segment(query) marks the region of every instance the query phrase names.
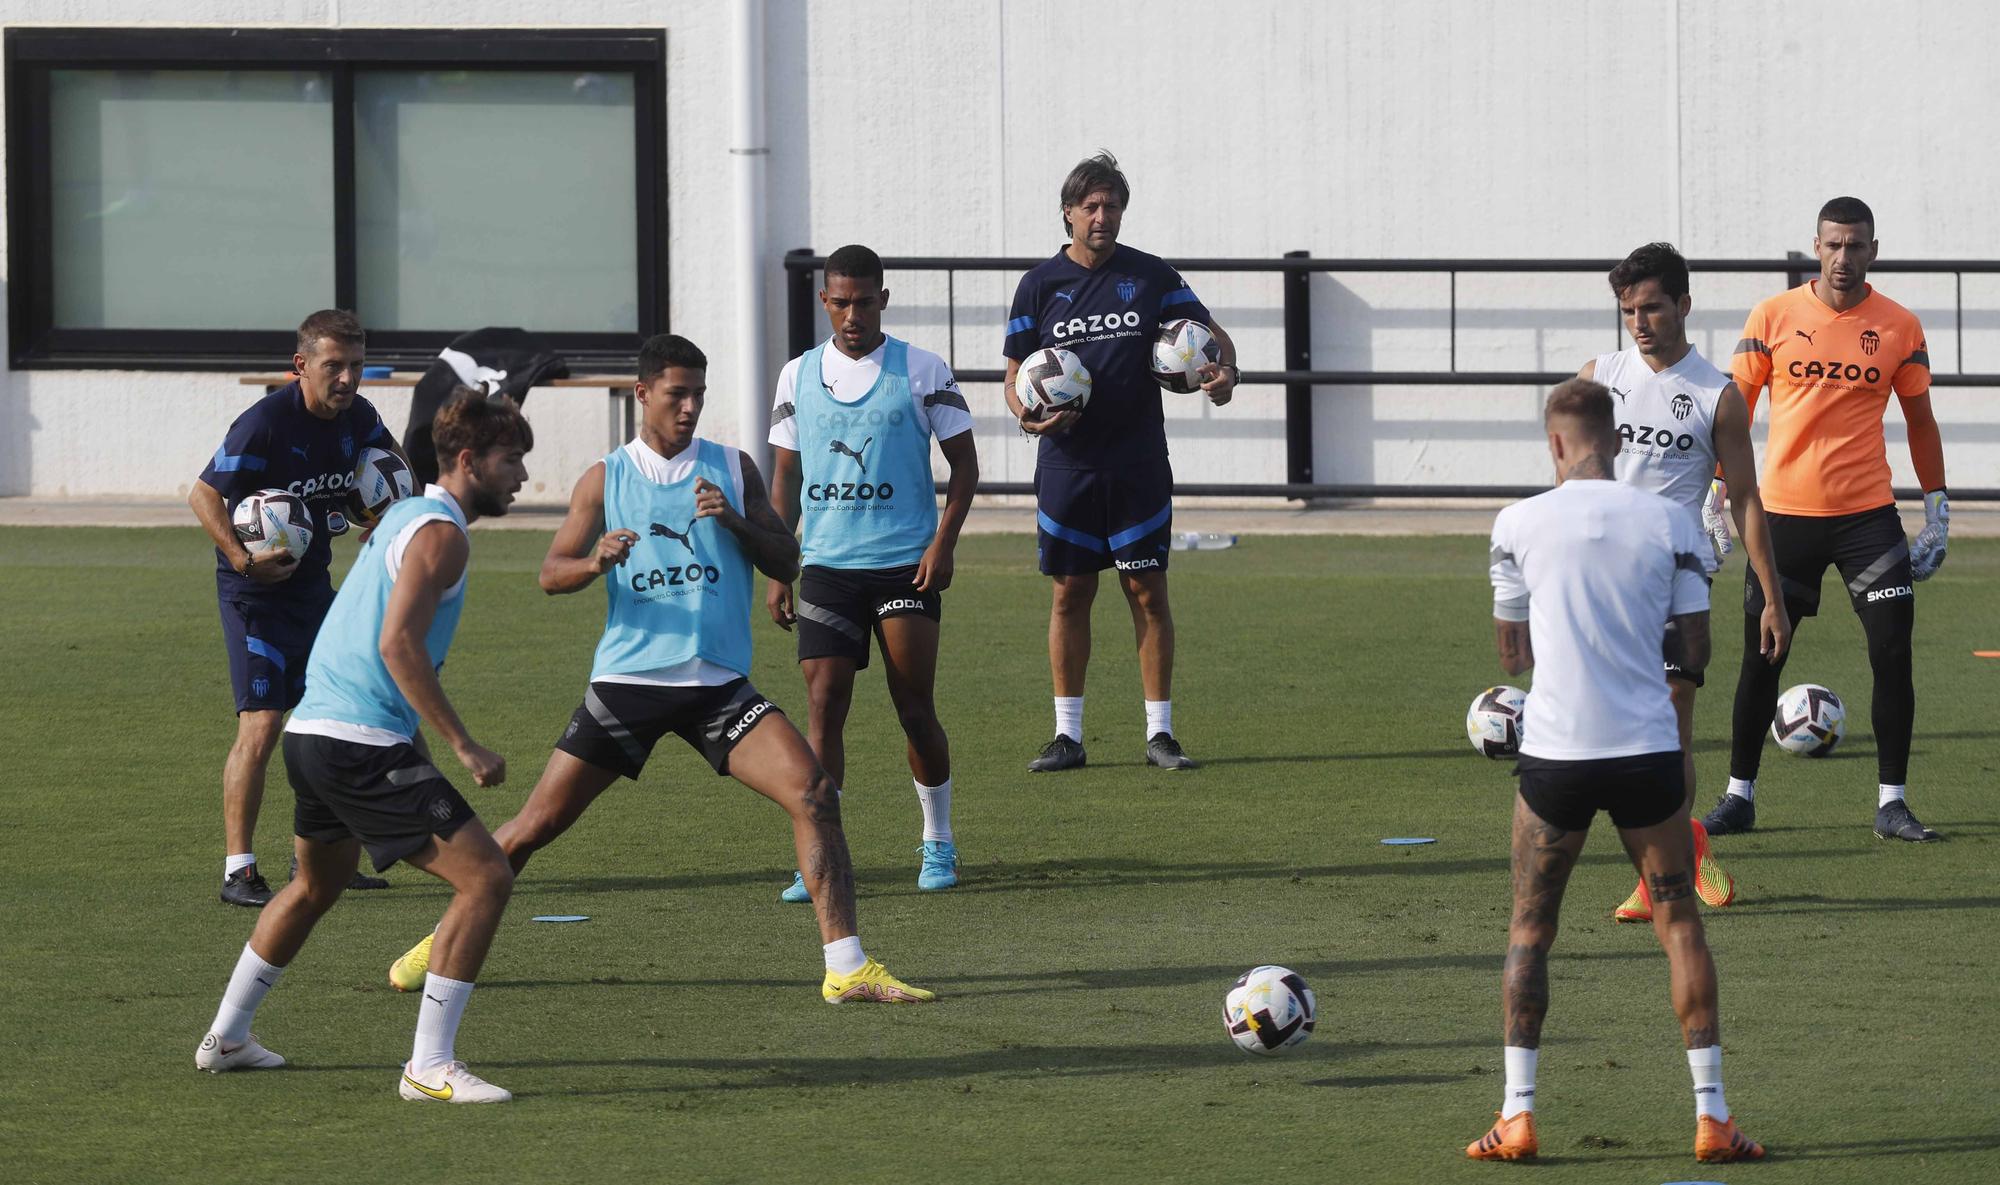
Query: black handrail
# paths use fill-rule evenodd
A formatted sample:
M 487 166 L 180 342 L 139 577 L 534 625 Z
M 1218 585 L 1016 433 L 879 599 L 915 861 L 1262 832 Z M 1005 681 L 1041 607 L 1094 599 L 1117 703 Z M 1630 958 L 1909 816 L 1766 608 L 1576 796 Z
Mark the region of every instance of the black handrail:
M 1518 497 L 1533 490 L 1515 486 L 1336 484 L 1314 482 L 1311 463 L 1313 401 L 1316 387 L 1420 386 L 1549 386 L 1573 376 L 1573 371 L 1464 371 L 1456 368 L 1457 274 L 1607 273 L 1619 260 L 1522 258 L 1338 259 L 1295 251 L 1278 258 L 1185 258 L 1169 261 L 1183 272 L 1280 273 L 1283 277 L 1284 370 L 1243 370 L 1242 385 L 1285 387 L 1287 480 L 1281 483 L 1177 483 L 1176 491 L 1185 494 L 1294 498 Z M 1451 367 L 1440 371 L 1312 370 L 1310 275 L 1335 272 L 1445 274 L 1451 278 L 1448 311 Z M 2000 260 L 1882 260 L 1870 267 L 1876 273 L 1955 275 L 1954 314 L 1958 369 L 1932 375 L 1933 387 L 2000 387 L 2000 373 L 1963 371 L 1964 274 L 2000 274 Z M 826 258 L 802 247 L 788 252 L 782 263 L 787 274 L 789 351 L 794 357 L 813 347 L 821 335 L 813 281 Z M 947 279 L 947 324 L 955 324 L 956 272 L 1023 272 L 1043 262 L 1045 257 L 900 256 L 881 260 L 886 271 L 945 271 Z M 1780 272 L 1794 288 L 1816 269 L 1815 261 L 1797 251 L 1781 259 L 1696 259 L 1687 261 L 1692 272 L 1751 274 Z M 2000 488 L 1953 487 L 1953 497 L 1963 501 L 2000 501 Z M 1005 377 L 1001 369 L 955 369 L 956 377 L 967 382 L 999 382 Z M 981 483 L 982 493 L 1018 494 L 1033 492 L 1028 483 Z M 1921 490 L 1897 489 L 1898 498 L 1921 498 Z

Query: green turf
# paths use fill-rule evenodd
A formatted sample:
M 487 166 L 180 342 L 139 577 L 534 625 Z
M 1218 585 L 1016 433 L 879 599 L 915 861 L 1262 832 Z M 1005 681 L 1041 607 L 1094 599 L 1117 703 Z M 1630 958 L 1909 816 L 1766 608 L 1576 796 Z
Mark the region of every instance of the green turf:
M 0 958 L 0 1177 L 8 1181 L 1167 1180 L 1474 1181 L 1510 1174 L 1461 1157 L 1500 1100 L 1499 963 L 1506 909 L 1507 766 L 1471 754 L 1460 718 L 1474 692 L 1496 681 L 1481 539 L 1250 539 L 1234 551 L 1176 555 L 1173 590 L 1180 642 L 1176 725 L 1202 770 L 1170 776 L 1142 767 L 1137 675 L 1122 604 L 1100 604 L 1085 772 L 1031 778 L 1021 771 L 1048 731 L 1044 585 L 1023 538 L 968 539 L 948 606 L 940 703 L 954 746 L 965 885 L 946 895 L 914 892 L 918 813 L 878 671 L 864 674 L 850 731 L 846 811 L 868 950 L 942 998 L 933 1008 L 826 1008 L 811 913 L 775 902 L 793 864 L 784 817 L 670 740 L 639 785 L 622 784 L 524 875 L 460 1037 L 461 1055 L 519 1097 L 501 1108 L 413 1107 L 392 1090 L 417 1009 L 384 985 L 385 965 L 434 921 L 445 894 L 413 871 L 334 910 L 259 1015 L 258 1034 L 293 1062 L 279 1073 L 202 1076 L 190 1062 L 252 917 L 219 904 L 219 767 L 233 728 L 206 553 L 194 530 L 70 531 L 0 530 Z M 1994 663 L 1968 653 L 2000 644 L 1991 610 L 2000 545 L 1968 540 L 1920 595 L 1914 804 L 1950 841 L 1923 848 L 1872 839 L 1873 751 L 1861 635 L 1844 607 L 1807 625 L 1786 680 L 1831 684 L 1851 705 L 1847 745 L 1828 761 L 1768 757 L 1757 833 L 1718 843 L 1745 901 L 1710 919 L 1722 975 L 1728 1100 L 1774 1155 L 1765 1165 L 1702 1171 L 1692 1160 L 1690 1088 L 1651 932 L 1605 921 L 1633 880 L 1607 833 L 1585 850 L 1553 968 L 1540 1109 L 1547 1181 L 1967 1182 L 2000 1180 L 1996 958 Z M 513 763 L 506 787 L 467 794 L 491 822 L 513 814 L 580 693 L 603 607 L 599 593 L 546 599 L 532 580 L 546 535 L 478 532 L 468 608 L 445 682 L 473 730 Z M 1297 967 L 1320 993 L 1318 1036 L 1285 1059 L 1246 1059 L 1220 1032 L 1218 1002 L 1235 974 L 1270 960 Z M 1716 675 L 1700 703 L 1702 804 L 1721 788 L 1738 636 L 1735 562 L 1721 582 Z M 785 636 L 761 626 L 756 681 L 785 707 L 803 707 Z M 259 851 L 281 879 L 291 806 L 280 775 L 259 826 Z M 533 913 L 589 913 L 583 926 L 531 925 Z M 1440 842 L 1398 851 L 1376 840 L 1411 833 Z

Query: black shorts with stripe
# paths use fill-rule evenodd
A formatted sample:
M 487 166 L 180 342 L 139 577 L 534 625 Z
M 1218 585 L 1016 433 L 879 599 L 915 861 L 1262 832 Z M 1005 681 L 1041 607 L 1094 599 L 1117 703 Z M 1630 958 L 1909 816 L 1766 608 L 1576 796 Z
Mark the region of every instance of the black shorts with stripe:
M 1683 810 L 1685 789 L 1682 753 L 1673 751 L 1588 760 L 1560 760 L 1520 755 L 1515 772 L 1520 776 L 1519 794 L 1532 812 L 1548 824 L 1566 831 L 1586 831 L 1598 811 L 1608 812 L 1614 825 L 1622 829 L 1637 829 L 1661 824 Z
M 1837 569 L 1856 614 L 1866 616 L 1871 608 L 1912 599 L 1914 583 L 1907 542 L 1894 504 L 1851 515 L 1820 517 L 1767 513 L 1766 518 L 1786 607 L 1792 621 L 1818 615 L 1824 571 L 1830 564 Z M 1763 590 L 1753 568 L 1746 568 L 1745 613 L 1754 618 L 1761 615 L 1764 605 Z
M 299 837 L 323 844 L 358 838 L 378 872 L 421 850 L 434 836 L 449 837 L 477 814 L 448 780 L 410 744 L 373 745 L 320 735 L 286 732 L 282 739 L 287 776 L 295 793 L 294 832 Z
M 912 584 L 917 568 L 915 564 L 886 569 L 837 569 L 808 564 L 803 570 L 794 603 L 799 660 L 832 657 L 853 658 L 857 671 L 869 666 L 871 634 L 880 639 L 882 620 L 916 613 L 935 622 L 941 620 L 941 594 L 917 591 Z
M 721 685 L 676 687 L 603 681 L 593 681 L 555 748 L 593 765 L 636 780 L 657 741 L 670 732 L 679 736 L 704 757 L 719 775 L 728 775 L 730 753 L 765 715 L 783 713 L 743 677 Z

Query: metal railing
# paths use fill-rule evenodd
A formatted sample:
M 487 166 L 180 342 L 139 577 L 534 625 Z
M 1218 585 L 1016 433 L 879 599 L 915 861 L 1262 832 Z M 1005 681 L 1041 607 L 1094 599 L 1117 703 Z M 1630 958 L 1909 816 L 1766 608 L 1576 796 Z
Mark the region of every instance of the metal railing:
M 1230 273 L 1282 273 L 1283 370 L 1242 370 L 1241 384 L 1281 385 L 1285 392 L 1286 481 L 1275 483 L 1176 483 L 1176 492 L 1193 496 L 1232 495 L 1302 499 L 1440 497 L 1526 497 L 1547 488 L 1497 485 L 1394 485 L 1315 482 L 1312 467 L 1313 419 L 1316 387 L 1430 386 L 1548 386 L 1573 377 L 1575 371 L 1486 371 L 1457 369 L 1458 277 L 1462 274 L 1605 274 L 1620 261 L 1611 259 L 1331 259 L 1296 250 L 1277 258 L 1184 258 L 1169 261 L 1181 272 Z M 1437 371 L 1313 369 L 1311 279 L 1314 273 L 1442 274 L 1448 277 L 1448 369 Z M 2000 387 L 2000 372 L 1964 372 L 1964 276 L 2000 274 L 2000 260 L 1877 260 L 1870 273 L 1952 274 L 1957 370 L 1932 374 L 1933 387 Z M 789 251 L 782 262 L 786 273 L 789 353 L 794 357 L 812 348 L 822 336 L 815 277 L 826 260 L 807 247 Z M 884 270 L 944 272 L 947 326 L 956 326 L 956 275 L 962 272 L 1024 272 L 1045 261 L 1040 257 L 884 257 Z M 1818 270 L 1814 259 L 1793 251 L 1781 260 L 1688 260 L 1691 272 L 1780 274 L 1795 288 Z M 1951 487 L 1954 500 L 2000 501 L 2000 488 Z M 966 382 L 1002 382 L 1003 369 L 953 369 Z M 982 493 L 1032 493 L 1028 483 L 981 483 Z M 1615 336 L 1623 332 L 1615 306 L 1608 316 Z M 1898 498 L 1919 498 L 1922 491 L 1898 488 Z

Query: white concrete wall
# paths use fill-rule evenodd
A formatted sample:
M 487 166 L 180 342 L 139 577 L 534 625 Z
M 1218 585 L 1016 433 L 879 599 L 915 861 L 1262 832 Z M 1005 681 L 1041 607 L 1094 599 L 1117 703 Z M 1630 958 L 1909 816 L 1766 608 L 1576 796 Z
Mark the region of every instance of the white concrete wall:
M 1060 244 L 1056 191 L 1069 165 L 1100 146 L 1118 152 L 1135 187 L 1125 239 L 1164 256 L 1540 256 L 1613 257 L 1650 238 L 1674 239 L 1693 257 L 1772 257 L 1808 246 L 1818 203 L 1851 192 L 1875 207 L 1885 258 L 2000 258 L 2000 224 L 1990 212 L 2000 168 L 1989 142 L 2000 91 L 1988 60 L 2000 13 L 1973 0 L 1606 3 L 1274 0 L 1268 3 L 849 0 L 770 0 L 767 49 L 771 138 L 768 350 L 774 375 L 786 344 L 778 261 L 787 247 L 866 242 L 885 254 L 1048 254 Z M 667 28 L 672 324 L 711 355 L 711 434 L 735 438 L 739 389 L 732 307 L 728 9 L 724 0 L 572 0 L 554 17 L 532 0 L 409 4 L 375 0 L 184 0 L 171 23 L 364 27 L 552 24 Z M 250 393 L 224 375 L 0 371 L 0 493 L 161 495 L 182 492 Z M 1383 389 L 1321 392 L 1314 467 L 1321 482 L 1464 483 L 1541 481 L 1533 389 Z M 1567 368 L 1613 345 L 1612 308 L 1595 277 L 1461 277 L 1458 352 L 1460 368 Z M 1316 367 L 1435 369 L 1448 358 L 1443 277 L 1348 275 L 1315 278 Z M 1282 390 L 1249 388 L 1219 413 L 1194 398 L 1169 402 L 1177 471 L 1184 481 L 1283 479 Z M 958 323 L 946 324 L 941 277 L 893 275 L 889 328 L 975 368 L 995 366 L 1013 277 L 960 277 Z M 530 497 L 555 501 L 606 441 L 601 395 L 542 392 L 527 407 L 539 433 Z M 1255 369 L 1281 366 L 1278 278 L 1190 276 Z M 2000 421 L 1992 392 L 1951 390 L 1936 397 L 1954 485 L 2000 485 Z M 1778 277 L 1697 277 L 1695 330 L 1712 358 L 1727 354 L 1746 310 Z M 11 0 L 5 20 L 23 24 L 157 24 L 158 5 L 132 0 Z M 1949 280 L 1886 275 L 1881 287 L 1925 317 L 1937 369 L 1959 367 Z M 1027 481 L 1033 458 L 990 387 L 972 390 L 988 477 Z M 2000 277 L 1966 281 L 1965 369 L 2000 371 Z M 1890 412 L 1891 461 L 1912 482 L 1898 412 Z M 384 416 L 399 426 L 405 401 L 383 395 Z

